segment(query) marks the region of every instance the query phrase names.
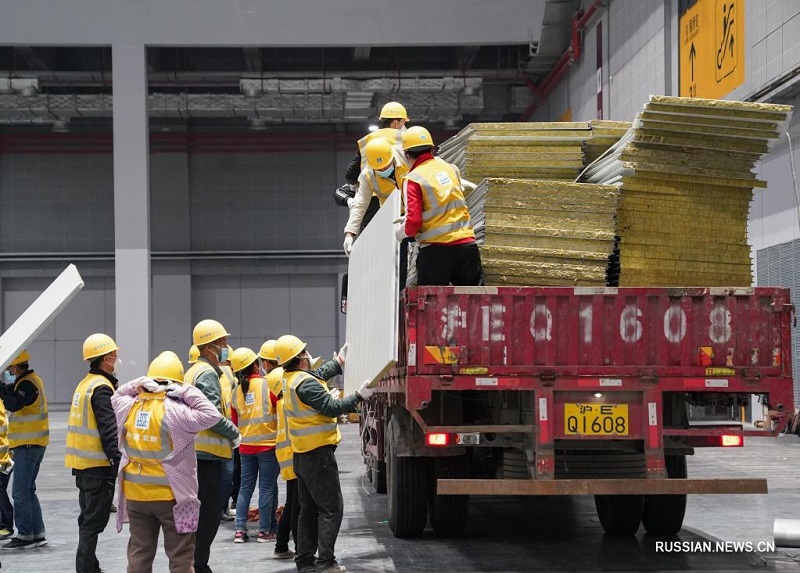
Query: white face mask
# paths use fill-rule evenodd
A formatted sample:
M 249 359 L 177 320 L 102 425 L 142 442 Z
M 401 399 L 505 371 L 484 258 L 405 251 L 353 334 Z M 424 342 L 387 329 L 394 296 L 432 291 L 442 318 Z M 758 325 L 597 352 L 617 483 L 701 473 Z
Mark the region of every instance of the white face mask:
M 117 372 L 117 368 L 121 363 L 122 361 L 117 357 L 107 357 L 103 360 L 105 360 L 106 364 L 110 365 L 111 369 L 111 374 L 115 374 Z M 111 362 L 110 363 L 109 358 L 111 358 Z
M 5 370 L 3 373 L 4 382 L 7 383 L 13 383 L 15 380 L 16 376 L 9 371 L 10 370 Z

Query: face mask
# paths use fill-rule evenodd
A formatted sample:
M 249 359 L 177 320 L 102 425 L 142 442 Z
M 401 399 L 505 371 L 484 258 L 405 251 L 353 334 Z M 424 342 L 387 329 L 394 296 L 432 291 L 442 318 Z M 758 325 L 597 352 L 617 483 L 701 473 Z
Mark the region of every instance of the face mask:
M 7 370 L 3 371 L 3 376 L 5 383 L 12 383 L 14 382 L 16 377 L 12 373 Z
M 406 125 L 404 124 L 397 130 L 401 132 L 401 133 L 406 131 L 407 129 Z
M 376 175 L 377 175 L 382 178 L 387 179 L 391 178 L 393 175 L 395 170 L 395 166 L 394 165 L 390 165 L 389 167 L 383 170 L 379 171 L 375 171 Z
M 117 366 L 122 362 L 117 358 L 111 358 L 110 362 L 107 357 L 105 360 L 107 364 L 111 365 L 111 374 L 115 374 L 117 370 Z
M 224 347 L 220 349 L 219 356 L 219 363 L 223 363 L 227 361 L 229 357 L 229 352 L 227 347 Z

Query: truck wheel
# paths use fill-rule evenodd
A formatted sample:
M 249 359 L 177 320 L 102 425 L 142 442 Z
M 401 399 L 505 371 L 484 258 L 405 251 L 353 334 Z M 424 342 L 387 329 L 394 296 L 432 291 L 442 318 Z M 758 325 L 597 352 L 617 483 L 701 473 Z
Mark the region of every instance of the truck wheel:
M 687 499 L 686 493 L 676 495 L 651 495 L 645 496 L 644 508 L 642 522 L 648 533 L 658 535 L 672 535 L 677 533 L 681 530 L 685 514 Z M 687 478 L 686 455 L 667 455 L 665 461 L 668 478 Z
M 385 461 L 374 461 L 370 473 L 370 480 L 378 494 L 387 494 L 387 467 Z
M 614 535 L 633 535 L 638 531 L 643 512 L 644 496 L 640 495 L 595 495 L 595 502 L 597 514 L 605 532 Z
M 399 538 L 410 538 L 419 537 L 425 528 L 427 521 L 428 487 L 428 458 L 420 457 L 399 457 L 394 452 L 391 425 L 386 437 L 387 455 L 386 468 L 387 466 L 388 522 L 395 536 Z
M 432 493 L 429 508 L 430 521 L 432 527 L 440 537 L 462 536 L 467 522 L 469 506 L 469 495 L 436 495 L 436 478 L 452 478 L 456 479 L 468 477 L 468 464 L 466 456 L 462 456 L 433 458 L 432 462 L 433 476 L 431 488 Z

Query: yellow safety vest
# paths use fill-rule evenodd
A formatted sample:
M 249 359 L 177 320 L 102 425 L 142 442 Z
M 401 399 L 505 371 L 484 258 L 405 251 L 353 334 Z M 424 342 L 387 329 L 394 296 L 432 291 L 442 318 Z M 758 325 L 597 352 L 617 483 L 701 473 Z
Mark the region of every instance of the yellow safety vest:
M 242 445 L 253 446 L 263 446 L 276 447 L 276 418 L 270 411 L 270 393 L 266 379 L 259 377 L 254 377 L 249 380 L 248 392 L 244 394 L 242 385 L 236 393 L 236 406 Z
M 23 380 L 32 381 L 38 390 L 38 397 L 31 405 L 27 406 L 16 412 L 9 412 L 9 444 L 12 449 L 24 445 L 48 446 L 49 442 L 49 432 L 48 409 L 43 382 L 37 374 L 30 372 L 15 382 L 14 387 L 15 391 Z
M 358 140 L 358 147 L 361 158 L 361 163 L 360 167 L 362 171 L 368 166 L 367 163 L 364 149 L 367 143 L 373 139 L 382 138 L 386 139 L 392 146 L 397 146 L 402 148 L 402 131 L 394 128 L 382 128 L 372 132 L 371 132 Z
M 221 458 L 228 459 L 232 457 L 232 448 L 230 440 L 209 429 L 203 431 L 198 434 L 195 440 L 195 449 L 199 452 L 204 452 Z M 220 391 L 220 405 L 219 410 L 222 415 L 230 420 L 231 417 L 230 411 L 231 397 L 230 385 L 217 377 Z M 196 382 L 200 375 L 209 370 L 216 373 L 211 365 L 204 361 L 198 360 L 185 374 L 184 379 L 184 383 L 195 386 Z M 225 389 L 227 386 L 227 394 Z
M 276 405 L 277 418 L 276 457 L 280 467 L 280 475 L 286 482 L 297 478 L 293 468 L 293 452 L 287 429 L 287 416 L 284 407 L 284 398 L 279 398 Z
M 227 401 L 227 410 L 230 416 L 233 406 L 233 399 L 234 391 L 237 385 L 237 380 L 230 366 L 220 365 L 220 369 L 224 376 L 220 378 L 221 382 L 221 389 L 222 391 L 221 396 Z
M 8 464 L 11 459 L 8 436 L 8 432 L 7 413 L 3 401 L 0 399 L 0 466 Z
M 128 414 L 125 424 L 124 449 L 129 459 L 123 469 L 123 490 L 127 499 L 137 501 L 169 501 L 175 499 L 161 462 L 173 451 L 168 427 L 164 418 L 166 393 L 157 393 L 142 392 L 138 397 Z
M 103 449 L 98 430 L 95 414 L 91 405 L 91 398 L 95 389 L 101 386 L 107 386 L 113 393 L 114 389 L 112 384 L 105 377 L 95 374 L 88 374 L 78 385 L 73 396 L 69 414 L 67 431 L 65 465 L 68 468 L 81 470 L 94 467 L 109 467 L 110 463 L 106 454 Z
M 342 438 L 337 424 L 336 418 L 322 415 L 301 401 L 297 394 L 297 388 L 301 382 L 311 379 L 319 383 L 327 393 L 329 389 L 326 383 L 304 371 L 295 371 L 286 373 L 284 387 L 289 390 L 288 401 L 283 406 L 286 412 L 291 448 L 294 453 L 304 453 L 326 445 L 337 445 Z
M 381 206 L 389 196 L 396 190 L 402 188 L 403 181 L 409 172 L 410 167 L 404 158 L 398 152 L 394 147 L 393 152 L 395 163 L 395 169 L 394 180 L 386 179 L 377 175 L 373 169 L 369 168 L 362 170 L 362 175 L 365 179 L 367 186 L 378 199 Z
M 405 181 L 414 181 L 422 187 L 423 206 L 422 225 L 416 237 L 417 243 L 449 243 L 475 236 L 472 227 L 464 195 L 459 170 L 454 166 L 436 157 L 418 166 L 406 176 Z

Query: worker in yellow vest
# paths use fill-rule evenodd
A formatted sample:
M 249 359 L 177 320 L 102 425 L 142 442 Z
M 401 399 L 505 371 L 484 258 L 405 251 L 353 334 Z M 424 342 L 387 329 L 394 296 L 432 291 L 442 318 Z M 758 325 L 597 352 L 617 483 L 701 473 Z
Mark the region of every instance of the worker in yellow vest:
M 8 433 L 7 414 L 3 401 L 0 399 L 0 539 L 6 539 L 12 536 L 14 527 L 13 523 L 13 507 L 7 493 L 7 489 L 14 463 L 11 455 L 8 438 Z
M 197 360 L 199 357 L 199 350 L 196 345 L 193 344 L 189 350 L 188 359 L 187 363 L 191 365 L 197 362 Z
M 43 546 L 47 544 L 40 503 L 36 491 L 36 480 L 49 438 L 49 427 L 48 410 L 43 381 L 29 366 L 30 357 L 27 351 L 23 351 L 11 362 L 4 375 L 11 382 L 0 386 L 0 395 L 9 414 L 9 443 L 14 461 L 14 478 L 12 486 L 12 495 L 14 503 L 14 515 L 17 535 L 2 547 L 3 550 L 15 550 Z
M 284 368 L 284 407 L 293 457 L 293 469 L 297 477 L 300 511 L 298 523 L 296 564 L 299 573 L 338 573 L 345 570 L 336 563 L 334 550 L 343 514 L 343 503 L 336 459 L 334 452 L 341 438 L 337 422 L 338 416 L 356 410 L 357 405 L 373 393 L 366 380 L 354 395 L 339 399 L 336 392 L 332 396 L 326 382 L 309 372 L 312 360 L 304 342 L 292 335 L 283 335 L 276 341 L 275 350 L 278 364 Z M 346 344 L 333 361 L 338 375 L 345 360 Z
M 233 521 L 234 517 L 229 514 L 229 503 L 233 491 L 235 490 L 238 498 L 238 488 L 235 482 L 240 482 L 240 474 L 237 478 L 235 468 L 235 459 L 239 457 L 238 452 L 239 448 L 234 448 L 232 457 L 223 462 L 222 487 L 220 491 L 221 495 L 221 521 Z M 238 382 L 231 365 L 231 359 L 233 352 L 233 348 L 228 344 L 228 360 L 220 364 L 223 375 L 220 379 L 223 386 L 226 382 L 230 388 L 230 392 L 225 392 L 230 400 L 227 406 L 227 412 L 232 413 L 233 409 L 234 395 Z M 231 421 L 235 424 L 235 421 L 231 417 Z M 236 502 L 234 497 L 234 509 Z
M 198 495 L 201 505 L 196 541 L 194 565 L 196 573 L 211 573 L 209 562 L 211 545 L 218 530 L 221 518 L 220 503 L 224 462 L 232 457 L 232 450 L 240 444 L 239 431 L 230 418 L 231 389 L 220 367 L 228 358 L 227 338 L 229 334 L 221 323 L 215 320 L 205 319 L 196 324 L 193 330 L 193 342 L 198 348 L 200 354 L 195 364 L 185 372 L 184 383 L 198 388 L 218 410 L 222 416 L 221 420 L 209 429 L 199 433 L 195 441 L 197 455 Z
M 345 173 L 346 183 L 334 191 L 334 199 L 338 205 L 352 208 L 359 184 L 359 176 L 367 166 L 365 147 L 372 140 L 383 139 L 392 144 L 400 145 L 402 134 L 405 129 L 405 125 L 409 120 L 405 107 L 397 102 L 389 102 L 383 106 L 379 115 L 378 129 L 367 134 L 358 141 L 358 150 L 348 166 Z M 377 211 L 381 203 L 374 194 L 362 217 L 360 230 L 363 230 Z
M 195 556 L 195 537 L 201 509 L 199 501 L 194 440 L 199 432 L 215 425 L 222 419 L 220 412 L 197 388 L 182 384 L 184 373 L 183 365 L 175 352 L 163 352 L 150 363 L 147 375 L 122 385 L 112 399 L 119 431 L 118 435 L 122 456 L 119 473 L 120 487 L 120 505 L 117 517 L 117 531 L 121 531 L 123 523 L 129 522 L 128 573 L 151 573 L 160 531 L 164 532 L 164 548 L 169 560 L 169 571 L 177 573 L 192 573 Z
M 402 146 L 411 167 L 403 182 L 403 192 L 406 202 L 406 216 L 395 228 L 396 239 L 401 242 L 409 237 L 415 238 L 420 247 L 416 264 L 418 285 L 439 285 L 474 286 L 483 285 L 483 273 L 479 250 L 476 242 L 464 193 L 465 184 L 457 167 L 433 156 L 434 142 L 429 132 L 424 127 L 416 126 L 404 132 Z
M 78 385 L 72 399 L 67 428 L 65 466 L 72 470 L 79 493 L 80 513 L 78 519 L 79 534 L 76 555 L 76 573 L 95 573 L 101 569 L 96 555 L 98 537 L 104 530 L 110 517 L 120 456 L 118 447 L 116 418 L 111 404 L 111 398 L 117 387 L 117 379 L 114 375 L 119 347 L 111 337 L 102 333 L 91 334 L 84 342 L 82 350 L 83 361 L 89 361 L 89 372 Z
M 261 374 L 261 364 L 255 352 L 249 348 L 242 347 L 235 350 L 232 359 L 232 366 L 239 382 L 235 397 L 235 412 L 241 435 L 240 455 L 241 459 L 241 484 L 237 504 L 234 543 L 242 543 L 249 540 L 246 526 L 248 511 L 257 480 L 259 485 L 259 522 L 258 542 L 274 542 L 277 529 L 276 511 L 277 507 L 277 480 L 279 469 L 275 454 L 276 434 L 276 421 L 272 405 L 275 398 L 271 396 L 266 380 Z

